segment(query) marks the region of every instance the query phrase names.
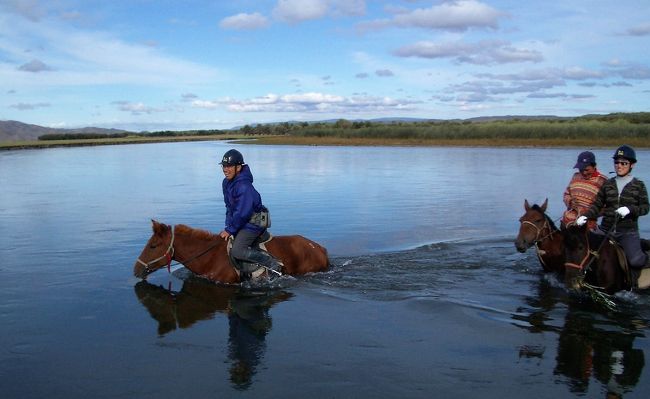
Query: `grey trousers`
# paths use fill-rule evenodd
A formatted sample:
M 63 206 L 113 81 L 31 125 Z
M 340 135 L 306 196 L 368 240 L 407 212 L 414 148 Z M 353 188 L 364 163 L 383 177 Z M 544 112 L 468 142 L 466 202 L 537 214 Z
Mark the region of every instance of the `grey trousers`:
M 642 249 L 640 236 L 638 231 L 630 230 L 632 231 L 614 232 L 613 235 L 614 239 L 618 242 L 623 249 L 625 253 L 629 266 L 633 268 L 643 268 L 648 261 L 648 256 Z M 600 235 L 605 234 L 600 228 L 593 232 Z
M 265 230 L 261 233 L 252 231 L 245 229 L 241 229 L 235 236 L 231 250 L 231 253 L 234 258 L 249 261 L 255 261 L 247 258 L 250 253 L 249 249 L 258 243 L 264 241 L 265 236 L 268 236 L 268 232 Z

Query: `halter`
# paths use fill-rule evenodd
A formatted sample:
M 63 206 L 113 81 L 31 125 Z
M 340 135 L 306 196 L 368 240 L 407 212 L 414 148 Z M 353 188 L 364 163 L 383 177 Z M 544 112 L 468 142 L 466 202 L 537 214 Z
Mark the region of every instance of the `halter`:
M 164 254 L 157 258 L 153 260 L 146 263 L 139 258 L 138 257 L 137 262 L 145 267 L 145 272 L 148 274 L 154 271 L 149 267 L 152 265 L 163 259 L 167 259 L 167 267 L 169 272 L 174 252 L 174 229 L 172 226 L 171 231 L 171 240 L 169 245 L 167 249 Z
M 546 263 L 543 257 L 546 252 L 539 248 L 539 244 L 548 238 L 552 238 L 554 232 L 550 225 L 548 217 L 544 213 L 544 223 L 541 229 L 534 223 L 526 220 L 519 222 L 523 225 L 530 225 L 535 228 L 536 232 L 535 240 L 533 242 L 536 249 L 536 253 L 541 264 L 546 268 Z M 540 239 L 541 232 L 548 228 L 549 233 L 541 238 Z

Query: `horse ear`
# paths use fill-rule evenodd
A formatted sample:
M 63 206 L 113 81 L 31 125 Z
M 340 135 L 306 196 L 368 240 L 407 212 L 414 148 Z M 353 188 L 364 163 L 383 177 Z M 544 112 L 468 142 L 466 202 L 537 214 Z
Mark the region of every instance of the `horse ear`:
M 527 200 L 528 199 L 525 199 L 524 206 L 524 207 L 527 212 L 530 208 L 530 206 Z
M 161 223 L 158 222 L 152 219 L 152 229 L 154 234 L 161 235 L 166 231 L 167 227 L 165 224 Z
M 547 197 L 541 207 L 541 209 L 544 213 L 546 211 L 548 203 L 548 199 Z

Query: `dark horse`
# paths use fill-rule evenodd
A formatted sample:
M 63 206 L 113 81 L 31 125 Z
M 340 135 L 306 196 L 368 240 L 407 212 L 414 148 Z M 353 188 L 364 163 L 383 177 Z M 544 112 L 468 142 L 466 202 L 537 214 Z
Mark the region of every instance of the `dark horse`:
M 153 234 L 148 241 L 134 266 L 134 276 L 144 279 L 149 274 L 169 264 L 174 260 L 180 263 L 196 274 L 213 281 L 230 284 L 239 283 L 240 279 L 237 271 L 230 263 L 226 248 L 226 241 L 216 234 L 182 225 L 171 226 L 152 220 Z M 266 243 L 266 247 L 269 252 L 283 263 L 282 274 L 296 275 L 324 271 L 329 267 L 329 261 L 326 249 L 317 243 L 298 235 L 292 236 L 279 236 Z
M 611 238 L 590 233 L 587 225 L 579 226 L 572 224 L 565 229 L 564 238 L 566 268 L 565 281 L 567 286 L 571 288 L 579 288 L 581 279 L 610 295 L 621 290 L 640 289 L 647 289 L 650 285 L 650 269 L 646 268 L 640 270 L 629 268 L 622 249 Z M 642 239 L 641 243 L 644 251 L 650 250 L 650 241 Z
M 587 225 L 579 226 L 572 224 L 566 228 L 564 238 L 566 270 L 565 277 L 565 282 L 568 288 L 579 289 L 582 280 L 609 294 L 632 287 L 631 278 L 627 270 L 623 254 L 618 252 L 617 245 L 605 236 L 599 237 L 590 233 Z
M 548 203 L 547 198 L 541 206 L 535 204 L 531 207 L 526 199 L 524 203 L 525 213 L 519 220 L 520 224 L 519 233 L 514 243 L 518 251 L 524 253 L 528 248 L 535 246 L 538 257 L 545 272 L 555 272 L 563 275 L 565 268 L 565 261 L 563 232 L 559 230 L 549 216 L 545 213 Z

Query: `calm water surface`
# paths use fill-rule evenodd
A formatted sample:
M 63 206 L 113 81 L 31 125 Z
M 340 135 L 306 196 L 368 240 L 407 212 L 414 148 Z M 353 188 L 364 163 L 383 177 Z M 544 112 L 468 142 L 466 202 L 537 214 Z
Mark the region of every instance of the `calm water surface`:
M 518 254 L 513 245 L 525 199 L 537 204 L 549 197 L 549 215 L 558 219 L 562 211 L 561 197 L 580 149 L 386 148 L 359 148 L 240 145 L 264 200 L 273 213 L 273 234 L 302 234 L 327 246 L 334 265 L 329 272 L 298 278 L 283 278 L 275 289 L 247 290 L 208 283 L 179 268 L 171 274 L 160 270 L 144 283 L 131 276 L 133 263 L 150 235 L 152 218 L 170 224 L 182 223 L 216 232 L 222 228 L 224 212 L 220 183 L 223 177 L 217 164 L 231 143 L 203 142 L 0 152 L 0 396 L 10 398 L 139 397 L 377 397 L 382 398 L 479 397 L 606 397 L 645 398 L 650 390 L 650 373 L 644 359 L 650 352 L 650 296 L 626 292 L 617 296 L 618 312 L 609 312 L 583 299 L 570 297 L 554 277 L 542 274 L 534 253 Z M 640 151 L 635 175 L 650 183 L 650 151 Z M 604 172 L 611 171 L 611 150 L 594 150 Z M 641 219 L 642 236 L 650 237 L 650 216 Z

